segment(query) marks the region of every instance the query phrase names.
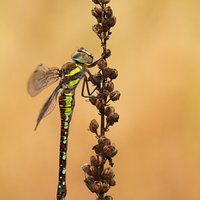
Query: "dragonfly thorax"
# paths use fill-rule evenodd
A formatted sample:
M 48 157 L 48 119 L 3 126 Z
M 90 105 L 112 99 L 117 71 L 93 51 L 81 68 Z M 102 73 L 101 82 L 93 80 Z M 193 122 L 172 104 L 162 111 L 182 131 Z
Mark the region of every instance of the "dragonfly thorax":
M 61 80 L 62 78 L 63 85 L 65 89 L 71 89 L 75 88 L 81 79 L 83 74 L 83 66 L 80 64 L 78 64 L 74 62 L 67 62 L 67 63 L 63 65 L 61 69 L 62 73 Z

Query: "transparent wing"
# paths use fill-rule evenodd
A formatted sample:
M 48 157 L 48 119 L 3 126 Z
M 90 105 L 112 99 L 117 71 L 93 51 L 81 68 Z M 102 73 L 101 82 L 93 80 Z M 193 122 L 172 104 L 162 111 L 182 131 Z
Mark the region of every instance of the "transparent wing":
M 46 66 L 42 64 L 38 66 L 34 72 L 33 72 L 28 81 L 27 90 L 28 88 L 28 93 L 33 97 L 37 95 L 43 90 L 47 87 L 55 82 L 59 79 L 60 70 L 59 69 L 55 67 L 51 68 L 46 67 Z
M 51 95 L 42 108 L 38 117 L 37 122 L 35 129 L 36 131 L 37 127 L 42 119 L 51 113 L 54 109 L 56 105 L 57 101 L 57 96 L 61 88 L 59 87 L 61 86 L 58 86 Z

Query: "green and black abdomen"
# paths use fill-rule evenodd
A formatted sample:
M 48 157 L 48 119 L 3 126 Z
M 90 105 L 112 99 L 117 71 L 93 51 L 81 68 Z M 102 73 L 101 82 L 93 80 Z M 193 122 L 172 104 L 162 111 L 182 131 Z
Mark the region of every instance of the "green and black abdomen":
M 59 172 L 59 179 L 57 195 L 57 200 L 61 200 L 65 197 L 67 192 L 66 183 L 66 168 L 67 152 L 68 138 L 69 130 L 69 126 L 72 116 L 73 111 L 75 104 L 75 97 L 74 99 L 75 93 L 75 89 L 80 80 L 80 77 L 82 72 L 82 68 L 81 66 L 76 64 L 77 63 L 66 63 L 62 68 L 64 73 L 63 76 L 63 82 L 64 80 L 63 86 L 64 88 L 59 99 L 59 103 L 61 119 L 61 130 L 60 147 L 60 151 Z
M 65 197 L 66 195 L 66 166 L 67 152 L 68 142 L 69 126 L 71 119 L 74 106 L 75 102 L 74 95 L 75 91 L 73 90 L 64 89 L 62 92 L 60 97 L 59 98 L 59 103 L 61 118 L 61 129 L 60 148 L 60 152 L 59 171 L 59 181 L 58 186 L 57 199 L 59 200 Z

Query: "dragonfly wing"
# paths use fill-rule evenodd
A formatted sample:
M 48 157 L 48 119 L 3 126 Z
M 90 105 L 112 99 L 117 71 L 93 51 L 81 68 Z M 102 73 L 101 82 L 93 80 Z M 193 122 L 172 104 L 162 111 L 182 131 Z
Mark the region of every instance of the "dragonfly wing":
M 28 81 L 28 85 L 27 90 L 28 88 L 28 93 L 33 97 L 37 95 L 43 90 L 47 87 L 55 82 L 59 79 L 60 75 L 60 71 L 59 69 L 55 67 L 51 68 L 46 67 L 46 66 L 42 64 L 38 66 L 34 72 L 33 72 Z
M 42 119 L 51 113 L 54 109 L 56 105 L 57 101 L 57 96 L 61 88 L 62 87 L 58 86 L 51 95 L 42 108 L 37 120 L 37 123 L 35 129 L 36 131 L 37 127 Z

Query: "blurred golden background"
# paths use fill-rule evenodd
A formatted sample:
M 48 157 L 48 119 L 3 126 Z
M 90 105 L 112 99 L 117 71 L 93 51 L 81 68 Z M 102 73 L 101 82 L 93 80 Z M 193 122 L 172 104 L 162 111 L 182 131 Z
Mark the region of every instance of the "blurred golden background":
M 168 0 L 164 1 L 154 0 L 150 1 L 116 0 L 111 0 L 110 5 L 117 19 L 117 25 L 111 30 L 113 33 L 108 41 L 108 48 L 112 50 L 112 55 L 108 60 L 108 66 L 118 70 L 119 76 L 114 82 L 116 87 L 122 94 L 120 100 L 113 104 L 120 117 L 119 122 L 112 127 L 107 135 L 116 146 L 119 151 L 114 160 L 114 170 L 116 175 L 117 185 L 109 190 L 108 194 L 113 196 L 115 200 L 200 200 L 200 50 L 200 1 L 191 0 L 181 1 Z M 50 115 L 41 122 L 36 132 L 34 130 L 39 111 L 56 86 L 56 84 L 48 88 L 35 98 L 31 98 L 27 92 L 27 80 L 38 64 L 42 63 L 50 67 L 56 66 L 60 68 L 64 63 L 71 60 L 70 56 L 81 46 L 87 47 L 93 54 L 96 60 L 100 57 L 102 50 L 100 46 L 100 41 L 90 28 L 96 21 L 91 14 L 91 9 L 95 6 L 91 0 L 56 1 L 38 0 L 9 0 L 1 1 L 0 14 L 0 87 L 1 94 L 0 103 L 1 107 L 0 120 L 1 124 L 0 147 L 0 199 L 7 200 L 35 200 L 55 200 L 58 180 L 58 165 L 60 130 L 60 119 L 58 105 Z M 84 184 L 84 174 L 81 167 L 94 153 L 91 149 L 97 142 L 94 135 L 87 130 L 91 119 L 95 118 L 99 121 L 97 110 L 81 96 L 81 85 L 76 92 L 76 105 L 70 127 L 67 174 L 68 200 L 95 199 L 95 195 L 88 190 Z M 92 72 L 98 72 L 96 67 Z

